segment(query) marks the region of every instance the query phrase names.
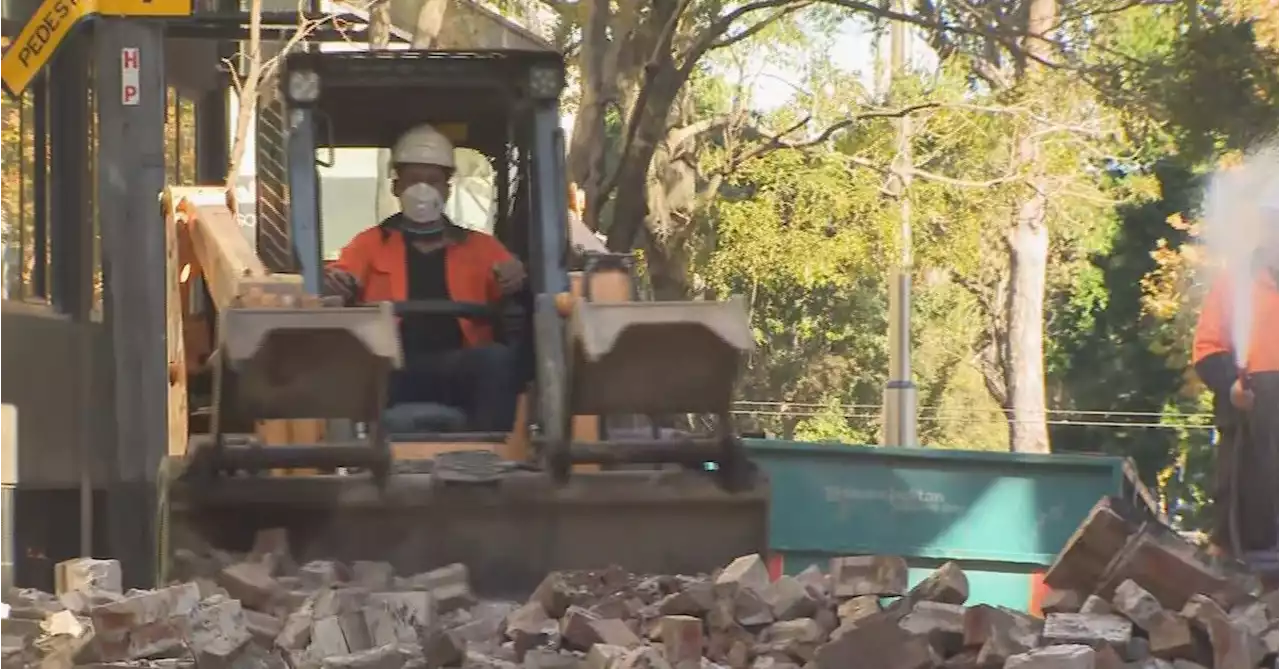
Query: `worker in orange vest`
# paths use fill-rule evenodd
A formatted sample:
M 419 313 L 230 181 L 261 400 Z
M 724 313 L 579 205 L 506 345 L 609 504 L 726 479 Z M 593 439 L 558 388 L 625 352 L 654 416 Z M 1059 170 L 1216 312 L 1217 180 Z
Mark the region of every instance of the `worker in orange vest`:
M 1272 204 L 1261 241 L 1254 251 L 1251 266 L 1242 274 L 1223 272 L 1211 286 L 1197 322 L 1192 359 L 1197 375 L 1214 394 L 1215 421 L 1220 435 L 1216 461 L 1216 509 L 1212 539 L 1215 549 L 1230 554 L 1271 551 L 1276 548 L 1280 521 L 1278 513 L 1280 432 L 1278 425 L 1277 357 L 1280 346 L 1277 333 L 1277 268 L 1280 263 L 1280 247 L 1275 210 Z M 1235 286 L 1245 274 L 1251 276 L 1249 291 L 1237 295 Z M 1232 319 L 1237 303 L 1251 310 L 1249 319 Z M 1247 338 L 1233 337 L 1233 328 L 1247 322 Z M 1237 344 L 1247 349 L 1238 357 Z
M 453 144 L 431 125 L 422 125 L 406 131 L 392 147 L 393 193 L 400 201 L 402 211 L 353 237 L 326 271 L 326 291 L 343 297 L 349 303 L 418 300 L 443 300 L 476 304 L 494 304 L 521 291 L 527 278 L 523 265 L 495 237 L 454 225 L 443 212 L 455 166 Z M 388 394 L 391 404 L 432 403 L 456 407 L 467 414 L 470 430 L 505 432 L 512 428 L 519 389 L 518 359 L 512 347 L 496 342 L 492 324 L 483 320 L 434 314 L 408 314 L 399 320 L 405 367 L 393 373 Z

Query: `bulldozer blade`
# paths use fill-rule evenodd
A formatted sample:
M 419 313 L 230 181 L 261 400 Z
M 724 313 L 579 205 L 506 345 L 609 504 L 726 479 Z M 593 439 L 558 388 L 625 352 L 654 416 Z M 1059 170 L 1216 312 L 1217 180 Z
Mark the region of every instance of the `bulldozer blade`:
M 689 470 L 599 472 L 579 475 L 559 486 L 542 473 L 513 467 L 486 484 L 458 483 L 430 474 L 398 474 L 391 477 L 381 492 L 363 476 L 318 476 L 282 478 L 231 478 L 207 486 L 169 478 L 163 491 L 166 549 L 214 547 L 232 551 L 248 551 L 258 530 L 285 527 L 294 558 L 299 564 L 318 559 L 386 561 L 401 575 L 411 575 L 457 562 L 468 566 L 473 590 L 482 597 L 526 597 L 551 570 L 596 569 L 616 565 L 637 573 L 709 573 L 740 555 L 763 552 L 767 547 L 768 487 L 762 476 L 745 491 L 727 493 L 706 473 Z
M 301 418 L 345 418 L 370 421 L 378 417 L 389 371 L 401 365 L 401 353 L 395 319 L 389 305 L 346 308 L 235 308 L 221 312 L 219 325 L 220 345 L 218 353 L 222 377 L 218 409 L 224 432 L 247 431 L 255 420 Z
M 717 413 L 728 411 L 743 355 L 752 350 L 754 343 L 745 306 L 739 296 L 726 301 L 579 303 L 574 313 L 573 332 L 574 345 L 572 410 L 577 415 Z

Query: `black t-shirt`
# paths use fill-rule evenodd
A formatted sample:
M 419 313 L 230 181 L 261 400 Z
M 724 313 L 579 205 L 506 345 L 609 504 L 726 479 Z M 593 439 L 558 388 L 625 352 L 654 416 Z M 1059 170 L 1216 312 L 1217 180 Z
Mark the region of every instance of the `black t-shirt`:
M 411 359 L 438 352 L 460 349 L 463 345 L 462 333 L 457 318 L 453 316 L 410 314 L 401 319 L 401 336 L 406 357 Z M 426 253 L 421 252 L 410 242 L 406 240 L 407 286 L 409 300 L 451 300 L 447 285 L 447 252 L 443 246 Z

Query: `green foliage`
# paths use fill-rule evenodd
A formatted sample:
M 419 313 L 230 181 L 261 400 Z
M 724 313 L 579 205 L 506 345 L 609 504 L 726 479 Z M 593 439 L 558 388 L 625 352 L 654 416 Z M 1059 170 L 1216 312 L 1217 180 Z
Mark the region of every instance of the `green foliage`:
M 1060 3 L 1063 67 L 1004 71 L 1020 83 L 998 92 L 976 73 L 976 62 L 991 64 L 988 42 L 975 34 L 929 35 L 943 56 L 937 69 L 898 74 L 890 91 L 868 91 L 858 74 L 841 70 L 832 59 L 843 12 L 822 4 L 796 13 L 728 49 L 715 50 L 698 65 L 673 116 L 675 127 L 718 119 L 683 159 L 697 171 L 698 208 L 661 233 L 683 281 L 696 296 L 744 295 L 758 345 L 743 380 L 742 399 L 788 403 L 793 408 L 758 412 L 753 424 L 783 437 L 875 442 L 887 359 L 887 276 L 899 256 L 899 204 L 888 188 L 897 142 L 894 118 L 863 119 L 820 142 L 812 141 L 824 128 L 869 110 L 926 103 L 932 107 L 911 114 L 911 153 L 917 173 L 908 191 L 913 227 L 913 368 L 919 392 L 921 440 L 928 445 L 969 448 L 1007 448 L 1005 416 L 987 388 L 999 370 L 975 365 L 989 340 L 999 340 L 1000 311 L 1009 269 L 1006 233 L 1034 178 L 1050 197 L 1045 223 L 1050 233 L 1044 324 L 1049 410 L 1141 412 L 1142 417 L 1057 413 L 1051 431 L 1055 450 L 1101 451 L 1133 456 L 1145 481 L 1160 491 L 1181 523 L 1193 528 L 1204 520 L 1209 432 L 1200 428 L 1205 398 L 1185 369 L 1192 306 L 1180 289 L 1169 289 L 1175 309 L 1148 309 L 1167 256 L 1180 257 L 1188 231 L 1168 223 L 1174 213 L 1193 220 L 1201 173 L 1224 153 L 1276 132 L 1277 105 L 1276 23 L 1273 0 L 1219 0 L 1203 3 L 1140 3 L 1117 11 L 1113 2 Z M 797 73 L 790 99 L 766 113 L 742 109 L 754 82 L 767 65 Z M 679 43 L 731 6 L 721 0 L 696 0 L 680 25 Z M 973 17 L 942 2 L 938 24 L 971 25 Z M 611 110 L 608 162 L 613 168 L 622 120 Z M 761 146 L 783 132 L 803 150 Z M 669 175 L 655 164 L 649 188 L 660 188 Z M 1036 154 L 1023 156 L 1021 141 L 1034 137 Z M 1113 426 L 1105 423 L 1153 423 L 1160 419 L 1166 427 Z

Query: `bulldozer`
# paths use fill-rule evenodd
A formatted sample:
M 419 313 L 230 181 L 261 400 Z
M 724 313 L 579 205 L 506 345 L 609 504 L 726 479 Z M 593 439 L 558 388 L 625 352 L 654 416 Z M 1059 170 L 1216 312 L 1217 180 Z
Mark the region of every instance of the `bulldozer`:
M 217 188 L 170 188 L 163 197 L 169 256 L 170 452 L 159 478 L 161 565 L 182 548 L 248 551 L 260 530 L 284 528 L 298 563 L 316 559 L 387 561 L 404 575 L 463 562 L 476 592 L 487 597 L 529 592 L 549 571 L 619 566 L 637 573 L 705 573 L 742 555 L 766 549 L 769 483 L 748 459 L 730 416 L 737 375 L 753 341 L 743 301 L 653 301 L 642 299 L 640 264 L 634 255 L 570 248 L 564 143 L 558 104 L 566 79 L 564 60 L 555 52 L 478 51 L 296 52 L 285 57 L 278 80 L 286 128 L 288 236 L 297 272 L 268 272 L 236 223 L 233 199 Z M 426 123 L 446 130 L 456 145 L 482 153 L 497 176 L 493 233 L 528 269 L 527 291 L 498 305 L 432 301 L 339 306 L 324 298 L 319 166 L 332 148 L 388 147 L 402 131 Z M 397 318 L 417 312 L 491 321 L 501 342 L 521 352 L 528 369 L 514 427 L 509 433 L 470 433 L 458 408 L 440 405 L 387 406 L 387 376 L 403 363 Z M 647 428 L 618 429 L 627 416 Z

